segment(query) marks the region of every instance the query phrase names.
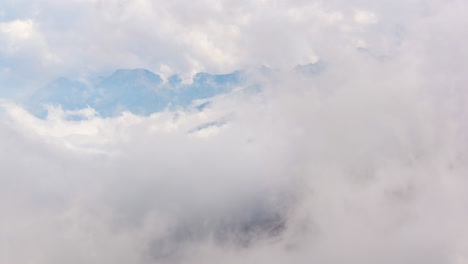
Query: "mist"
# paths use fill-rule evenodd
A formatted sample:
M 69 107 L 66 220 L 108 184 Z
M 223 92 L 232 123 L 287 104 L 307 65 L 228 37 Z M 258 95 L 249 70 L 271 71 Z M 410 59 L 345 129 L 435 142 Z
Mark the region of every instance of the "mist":
M 281 7 L 273 5 L 237 37 L 231 46 L 216 38 L 198 47 L 174 46 L 176 51 L 186 49 L 192 59 L 173 58 L 174 69 L 185 69 L 189 79 L 192 72 L 201 69 L 228 69 L 254 64 L 273 65 L 273 75 L 250 74 L 250 83 L 261 84 L 261 91 L 253 92 L 243 87 L 215 97 L 202 109 L 196 107 L 203 99 L 188 107 L 169 109 L 146 116 L 126 112 L 114 117 L 102 117 L 91 107 L 73 111 L 49 105 L 46 119 L 38 118 L 11 97 L 0 101 L 0 263 L 140 263 L 365 263 L 447 263 L 460 264 L 468 262 L 468 177 L 468 117 L 465 68 L 468 57 L 464 45 L 468 39 L 462 10 L 468 5 L 461 1 L 411 1 L 419 12 L 395 11 L 406 5 L 398 2 L 382 1 L 388 9 L 363 1 L 355 1 L 354 5 L 338 1 L 308 6 L 314 12 L 312 18 L 300 12 L 301 1 L 295 1 L 286 17 L 293 16 L 293 32 L 279 27 L 279 36 L 295 36 L 313 24 L 307 34 L 275 44 L 273 34 L 255 36 L 255 32 L 273 28 L 267 22 Z M 202 35 L 219 31 L 212 23 L 172 9 L 184 3 L 179 1 L 162 9 L 164 14 L 173 13 L 179 26 L 178 37 L 194 19 Z M 292 64 L 300 63 L 322 61 L 325 69 L 313 77 L 290 69 Z M 228 7 L 244 10 L 230 1 L 222 1 L 206 14 L 211 20 L 220 21 L 219 15 Z M 118 58 L 119 64 L 155 66 L 152 58 L 141 64 L 140 52 L 132 54 L 140 59 Z M 108 54 L 91 61 L 105 71 L 109 67 Z M 122 12 L 134 14 L 147 1 L 137 1 Z M 218 57 L 208 58 L 202 47 L 210 50 L 210 43 L 218 48 Z M 63 44 L 62 58 L 68 58 L 75 46 Z M 175 51 L 165 47 L 180 41 L 169 39 L 159 43 L 161 50 Z M 74 58 L 62 73 L 74 70 L 78 59 Z M 121 31 L 124 36 L 141 21 L 135 21 Z M 116 10 L 110 8 L 104 20 L 113 21 Z M 9 94 L 13 89 L 8 76 L 4 85 Z M 119 43 L 116 54 L 130 50 Z M 158 54 L 153 55 L 164 62 L 169 56 Z M 160 35 L 148 35 L 151 40 L 167 37 Z M 262 49 L 262 44 L 270 41 L 271 49 Z M 53 66 L 46 75 L 61 71 Z M 29 67 L 14 78 L 34 70 Z M 104 12 L 104 1 L 95 9 Z M 297 47 L 289 54 L 280 51 Z M 44 35 L 56 35 L 50 28 Z M 144 13 L 142 20 L 154 17 Z M 242 14 L 228 13 L 238 19 Z M 254 14 L 262 14 L 257 5 Z M 72 116 L 84 117 L 75 121 Z

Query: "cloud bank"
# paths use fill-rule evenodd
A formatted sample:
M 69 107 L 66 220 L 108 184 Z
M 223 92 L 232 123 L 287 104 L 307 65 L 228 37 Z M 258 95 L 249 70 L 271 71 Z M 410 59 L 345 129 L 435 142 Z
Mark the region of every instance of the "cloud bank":
M 66 1 L 44 0 L 39 2 L 4 0 L 0 11 L 0 77 L 3 83 L 2 96 L 13 96 L 18 89 L 23 93 L 31 92 L 48 82 L 59 77 L 82 79 L 109 74 L 118 68 L 144 68 L 167 77 L 175 73 L 181 73 L 189 78 L 197 72 L 226 73 L 241 69 L 263 65 L 275 68 L 288 69 L 300 64 L 312 63 L 321 58 L 329 60 L 337 49 L 361 47 L 367 49 L 376 56 L 384 57 L 395 56 L 401 48 L 405 39 L 413 36 L 420 39 L 422 33 L 412 29 L 428 18 L 432 19 L 446 9 L 461 10 L 456 5 L 463 6 L 462 2 L 453 1 L 447 3 L 434 0 L 428 1 L 338 1 L 235 1 L 162 1 L 146 0 Z M 459 16 L 450 16 L 453 21 Z
M 413 1 L 406 3 L 379 1 L 382 6 L 364 1 L 312 4 L 303 1 L 273 2 L 206 1 L 194 3 L 179 1 L 164 4 L 157 1 L 45 1 L 40 5 L 22 3 L 23 9 L 14 8 L 13 2 L 4 1 L 10 12 L 0 12 L 7 22 L 0 23 L 0 56 L 19 62 L 27 49 L 28 59 L 43 64 L 44 49 L 54 51 L 54 63 L 66 62 L 70 65 L 62 71 L 56 66 L 42 68 L 49 76 L 68 71 L 78 73 L 81 62 L 104 69 L 120 63 L 144 65 L 167 70 L 229 69 L 250 64 L 272 64 L 286 69 L 301 60 L 323 59 L 327 66 L 319 76 L 307 77 L 294 72 L 278 71 L 270 78 L 258 80 L 262 85 L 262 94 L 231 93 L 217 97 L 205 108 L 161 112 L 145 117 L 127 113 L 111 118 L 99 118 L 90 107 L 75 112 L 52 108 L 46 120 L 38 119 L 11 101 L 2 101 L 0 128 L 0 263 L 248 263 L 464 263 L 468 262 L 467 209 L 467 115 L 464 71 L 467 57 L 464 48 L 463 8 L 467 5 L 461 1 Z M 40 71 L 38 66 L 12 68 L 12 61 L 3 60 L 1 65 L 19 76 Z M 77 16 L 62 20 L 69 24 L 56 24 L 62 11 L 74 7 Z M 111 30 L 89 45 L 85 41 L 105 29 Z M 41 39 L 33 49 L 25 48 L 27 38 Z M 68 115 L 85 115 L 85 120 L 72 121 Z M 57 39 L 66 28 L 77 33 Z M 418 8 L 411 11 L 400 9 L 407 5 Z M 167 68 L 151 61 L 165 61 Z M 152 56 L 142 60 L 144 51 Z M 80 57 L 69 55 L 79 50 Z M 95 29 L 83 26 L 94 23 Z

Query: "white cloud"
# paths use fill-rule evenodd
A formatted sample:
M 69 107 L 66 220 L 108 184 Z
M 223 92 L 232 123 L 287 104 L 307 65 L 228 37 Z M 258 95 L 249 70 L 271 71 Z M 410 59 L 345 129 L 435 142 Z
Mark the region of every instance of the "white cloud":
M 355 10 L 339 3 L 314 3 L 299 1 L 278 2 L 252 1 L 151 1 L 147 0 L 129 1 L 54 1 L 50 0 L 37 5 L 27 1 L 16 4 L 25 8 L 16 11 L 29 18 L 21 21 L 23 27 L 40 34 L 42 43 L 47 43 L 48 51 L 44 57 L 54 62 L 49 70 L 54 76 L 99 75 L 120 68 L 146 68 L 158 72 L 164 64 L 176 72 L 190 75 L 199 71 L 222 73 L 252 66 L 266 65 L 279 68 L 289 67 L 310 62 L 305 58 L 324 58 L 328 56 L 326 49 L 343 45 L 353 45 L 353 39 L 367 37 L 362 35 L 362 28 L 356 28 L 355 22 L 362 23 L 375 23 L 378 15 L 365 9 Z M 344 28 L 350 28 L 344 35 L 339 32 Z M 37 39 L 27 39 L 29 43 L 38 43 Z M 338 39 L 340 43 L 335 43 L 337 34 L 341 34 Z M 38 33 L 38 23 L 41 29 Z M 65 16 L 61 14 L 74 14 Z
M 252 263 L 317 262 L 340 263 L 346 260 L 362 263 L 455 263 L 463 258 L 467 243 L 463 231 L 468 215 L 464 207 L 468 197 L 465 191 L 466 154 L 466 115 L 453 115 L 453 109 L 440 99 L 438 92 L 427 88 L 420 80 L 431 77 L 418 67 L 411 67 L 420 60 L 406 55 L 390 61 L 379 61 L 360 53 L 350 54 L 344 49 L 337 51 L 344 63 L 329 66 L 323 74 L 314 78 L 299 78 L 295 75 L 278 73 L 277 79 L 265 83 L 264 93 L 254 98 L 237 93 L 217 99 L 205 111 L 162 112 L 146 118 L 129 114 L 114 118 L 102 119 L 84 111 L 91 119 L 83 121 L 67 121 L 67 114 L 57 108 L 47 120 L 38 120 L 14 105 L 5 104 L 8 118 L 1 123 L 0 140 L 8 151 L 0 152 L 0 160 L 4 172 L 0 191 L 1 226 L 8 226 L 1 249 L 4 262 L 69 263 L 80 262 L 189 263 Z M 204 126 L 220 120 L 226 121 L 228 125 Z M 285 228 L 275 236 L 264 230 Z M 452 94 L 447 100 L 457 100 L 463 94 Z M 458 111 L 464 111 L 467 105 L 458 105 Z
M 39 42 L 32 47 L 37 45 L 42 46 L 42 40 L 40 35 L 36 30 L 34 24 L 32 20 L 15 20 L 13 21 L 0 23 L 0 52 L 6 55 L 10 56 L 14 56 L 16 52 L 17 52 L 23 48 L 30 46 L 32 42 Z
M 37 81 L 43 81 L 45 77 L 53 76 L 54 72 L 45 74 L 41 73 L 42 70 L 53 70 L 61 61 L 60 57 L 49 49 L 46 37 L 40 31 L 36 22 L 31 19 L 20 20 L 19 18 L 14 20 L 5 22 L 0 22 L 0 66 L 3 70 L 0 74 L 0 79 L 3 85 L 0 89 L 0 94 L 3 94 L 5 90 L 12 90 L 20 88 L 24 89 L 24 85 L 37 84 Z
M 408 2 L 379 1 L 383 8 L 361 0 L 359 7 L 348 1 L 331 1 L 328 5 L 313 7 L 306 0 L 283 2 L 259 1 L 219 1 L 207 7 L 206 2 L 171 1 L 99 2 L 95 8 L 82 3 L 44 2 L 62 10 L 77 9 L 77 16 L 64 21 L 64 28 L 59 28 L 60 17 L 47 11 L 50 6 L 44 5 L 41 12 L 51 15 L 49 22 L 39 15 L 41 34 L 50 48 L 69 63 L 67 70 L 74 71 L 87 63 L 99 70 L 124 63 L 151 66 L 166 72 L 211 69 L 222 71 L 230 67 L 264 63 L 286 68 L 304 58 L 321 57 L 326 63 L 326 70 L 319 76 L 308 78 L 278 70 L 271 80 L 259 80 L 266 89 L 258 96 L 248 96 L 237 93 L 217 99 L 203 111 L 162 112 L 145 118 L 127 113 L 119 117 L 104 119 L 95 116 L 90 108 L 75 113 L 53 108 L 48 120 L 39 120 L 15 105 L 4 102 L 0 125 L 0 263 L 240 263 L 459 263 L 466 259 L 468 240 L 465 232 L 468 219 L 467 200 L 468 117 L 465 69 L 468 55 L 465 51 L 464 1 L 429 1 L 419 9 L 423 14 L 390 11 Z M 355 10 L 372 10 L 375 19 L 368 13 L 355 21 Z M 88 120 L 72 121 L 67 118 L 76 114 L 87 116 Z M 1 65 L 7 72 L 18 71 L 11 62 Z M 310 16 L 299 9 L 307 6 L 312 9 Z M 367 50 L 357 52 L 356 44 Z M 209 57 L 211 48 L 216 56 Z M 33 32 L 39 31 L 33 22 Z
M 0 30 L 1 32 L 10 36 L 13 41 L 24 41 L 31 38 L 35 33 L 33 22 L 32 20 L 20 21 L 22 20 L 15 20 L 15 21 L 3 23 L 0 23 Z
M 43 61 L 49 61 L 58 60 L 57 56 L 48 50 L 46 42 L 43 35 L 38 30 L 34 21 L 30 19 L 26 20 L 15 20 L 13 21 L 0 23 L 0 39 L 4 43 L 0 46 L 0 50 L 4 55 L 14 57 L 16 52 L 28 52 L 34 48 Z
M 378 22 L 378 18 L 376 14 L 370 11 L 364 10 L 356 10 L 354 15 L 354 19 L 357 23 L 364 24 L 374 24 Z

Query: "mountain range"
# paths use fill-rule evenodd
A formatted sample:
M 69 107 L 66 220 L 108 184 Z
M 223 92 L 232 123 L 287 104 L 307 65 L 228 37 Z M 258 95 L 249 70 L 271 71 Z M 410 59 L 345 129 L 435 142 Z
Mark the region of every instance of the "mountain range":
M 128 111 L 140 115 L 148 115 L 152 113 L 190 106 L 196 99 L 204 99 L 231 92 L 238 87 L 246 91 L 257 92 L 261 91 L 261 85 L 254 81 L 253 75 L 269 78 L 276 72 L 268 67 L 263 67 L 252 72 L 241 70 L 226 74 L 212 74 L 203 72 L 195 75 L 190 83 L 185 83 L 180 75 L 172 75 L 165 81 L 158 75 L 146 69 L 118 69 L 110 75 L 102 78 L 95 83 L 73 80 L 62 77 L 51 82 L 36 91 L 26 102 L 26 107 L 35 115 L 44 119 L 47 115 L 46 105 L 60 106 L 65 110 L 77 110 L 92 106 L 101 117 L 109 117 L 118 115 L 124 111 Z M 312 76 L 321 72 L 324 68 L 323 63 L 316 63 L 296 66 L 292 71 L 298 74 Z

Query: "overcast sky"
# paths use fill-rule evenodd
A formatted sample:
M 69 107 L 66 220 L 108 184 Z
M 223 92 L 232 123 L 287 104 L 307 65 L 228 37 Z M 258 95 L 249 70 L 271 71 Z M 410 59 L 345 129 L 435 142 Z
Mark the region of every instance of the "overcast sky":
M 467 51 L 468 31 L 466 13 L 468 2 L 452 0 L 304 1 L 229 0 L 175 1 L 0 0 L 0 88 L 1 106 L 0 117 L 0 264 L 21 263 L 47 264 L 70 263 L 205 263 L 342 263 L 463 264 L 468 262 L 468 167 Z M 73 112 L 51 107 L 47 119 L 38 119 L 10 99 L 34 90 L 60 76 L 81 80 L 88 80 L 120 68 L 145 68 L 165 76 L 178 72 L 189 77 L 200 71 L 222 73 L 263 65 L 278 69 L 270 79 L 258 79 L 263 92 L 256 94 L 237 92 L 216 97 L 203 111 L 191 108 L 157 113 L 144 117 L 126 112 L 117 117 L 101 118 L 90 108 Z M 327 67 L 320 75 L 309 78 L 288 71 L 298 64 L 313 63 L 322 60 Z M 69 117 L 78 114 L 88 118 L 74 122 Z
M 146 68 L 160 74 L 180 73 L 190 76 L 199 71 L 223 73 L 250 67 L 265 66 L 287 69 L 299 64 L 311 63 L 319 59 L 330 60 L 337 54 L 337 50 L 361 48 L 369 49 L 375 57 L 393 57 L 406 48 L 409 41 L 425 41 L 433 37 L 433 41 L 442 41 L 440 33 L 447 34 L 444 26 L 459 27 L 463 24 L 461 11 L 465 5 L 462 1 L 414 0 L 398 1 L 305 1 L 301 0 L 283 1 L 266 1 L 262 0 L 244 1 L 220 1 L 210 0 L 194 1 L 178 0 L 174 1 L 142 0 L 127 1 L 121 0 L 69 0 L 65 1 L 47 0 L 34 1 L 18 0 L 2 0 L 0 4 L 0 79 L 2 83 L 2 92 L 11 95 L 14 89 L 34 89 L 60 76 L 85 79 L 109 73 L 118 68 Z

